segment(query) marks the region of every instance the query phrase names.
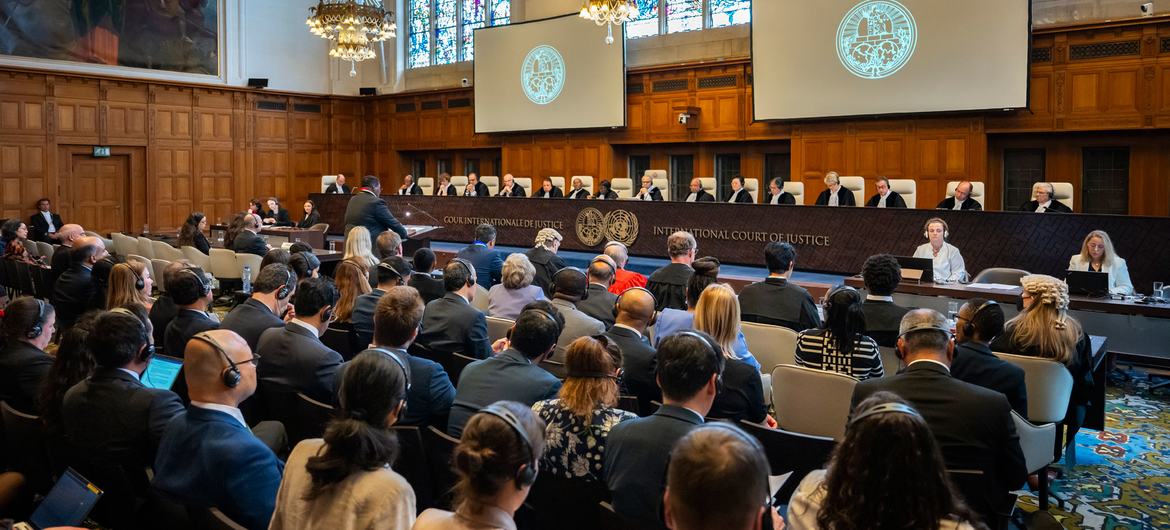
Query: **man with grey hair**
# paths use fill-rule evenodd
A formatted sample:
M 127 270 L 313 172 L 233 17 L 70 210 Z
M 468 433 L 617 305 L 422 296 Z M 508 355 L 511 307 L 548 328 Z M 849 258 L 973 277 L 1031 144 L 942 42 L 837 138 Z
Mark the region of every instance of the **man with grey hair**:
M 536 272 L 532 284 L 541 287 L 547 297 L 552 298 L 552 277 L 557 271 L 567 267 L 567 263 L 557 255 L 563 236 L 553 228 L 543 228 L 538 233 L 535 239 L 533 248 L 524 253 L 535 268 Z
M 852 192 L 842 187 L 840 183 L 840 177 L 836 171 L 829 171 L 824 178 L 824 182 L 827 188 L 817 198 L 815 205 L 822 206 L 857 206 Z
M 381 258 L 385 258 L 397 256 L 399 257 L 403 256 L 403 245 L 401 237 L 393 231 L 387 230 L 377 236 L 376 242 L 376 246 L 379 252 Z
M 526 197 L 526 192 L 524 188 L 516 183 L 513 175 L 509 173 L 504 175 L 502 179 L 502 184 L 501 188 L 497 194 L 498 197 Z
M 1072 213 L 1072 209 L 1066 205 L 1055 199 L 1055 189 L 1052 183 L 1046 182 L 1038 182 L 1034 184 L 1032 191 L 1033 195 L 1033 200 L 1025 203 L 1020 207 L 1020 211 L 1040 213 Z
M 630 251 L 625 244 L 619 241 L 611 241 L 605 244 L 605 255 L 610 257 L 617 266 L 617 272 L 614 276 L 613 282 L 609 287 L 609 292 L 616 294 L 621 294 L 631 287 L 646 287 L 646 275 L 627 269 L 626 265 L 630 260 Z
M 878 192 L 869 199 L 865 205 L 866 207 L 889 208 L 906 208 L 907 205 L 901 195 L 891 189 L 890 181 L 887 177 L 883 176 L 877 179 L 875 186 Z
M 647 289 L 653 293 L 657 302 L 656 309 L 660 311 L 665 308 L 686 310 L 686 289 L 693 271 L 691 266 L 697 254 L 697 243 L 693 235 L 685 231 L 676 231 L 667 238 L 667 248 L 671 263 L 655 271 L 649 278 L 647 284 Z
M 954 345 L 945 316 L 931 309 L 920 309 L 908 312 L 901 321 L 896 349 L 898 357 L 907 367 L 892 377 L 871 379 L 857 383 L 852 396 L 853 407 L 880 390 L 892 392 L 907 400 L 924 418 L 938 442 L 948 469 L 981 471 L 984 477 L 978 486 L 960 487 L 964 499 L 993 528 L 1000 527 L 1001 514 L 1009 513 L 1014 500 L 1009 493 L 1023 484 L 1027 471 L 1007 398 L 1001 393 L 961 381 L 951 376 L 950 366 L 954 353 Z
M 51 262 L 51 272 L 54 280 L 70 268 L 70 259 L 68 250 L 72 248 L 75 240 L 82 237 L 84 231 L 82 226 L 77 224 L 66 224 L 57 231 L 56 235 L 61 246 L 53 255 Z

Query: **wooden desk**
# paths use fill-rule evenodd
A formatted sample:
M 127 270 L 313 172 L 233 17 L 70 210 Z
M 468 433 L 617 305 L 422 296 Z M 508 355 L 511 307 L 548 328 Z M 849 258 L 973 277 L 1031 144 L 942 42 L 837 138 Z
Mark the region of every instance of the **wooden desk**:
M 316 249 L 326 249 L 326 232 L 309 230 L 292 227 L 262 227 L 259 232 L 263 236 L 267 236 L 271 247 L 278 248 L 285 242 L 294 242 L 298 239 Z M 211 237 L 208 239 L 214 243 L 222 237 L 221 233 L 226 233 L 227 225 L 217 224 L 211 226 Z

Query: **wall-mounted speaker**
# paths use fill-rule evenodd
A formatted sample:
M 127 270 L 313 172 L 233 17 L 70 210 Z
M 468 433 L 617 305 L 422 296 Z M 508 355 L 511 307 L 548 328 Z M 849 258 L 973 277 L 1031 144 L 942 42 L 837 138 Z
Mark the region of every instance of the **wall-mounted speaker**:
M 262 89 L 267 87 L 269 83 L 268 78 L 249 78 L 247 84 L 248 87 L 253 88 L 257 88 Z
M 377 91 L 376 87 L 361 87 L 359 90 L 359 94 L 362 96 L 373 96 L 377 95 Z

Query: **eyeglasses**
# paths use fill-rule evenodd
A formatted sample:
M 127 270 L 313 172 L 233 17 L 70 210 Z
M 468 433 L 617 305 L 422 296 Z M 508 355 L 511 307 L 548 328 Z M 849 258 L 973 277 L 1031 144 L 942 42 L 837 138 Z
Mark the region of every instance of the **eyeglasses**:
M 251 363 L 254 366 L 258 365 L 258 361 L 260 360 L 261 356 L 254 353 L 249 359 L 234 361 L 235 364 L 240 365 L 247 363 Z

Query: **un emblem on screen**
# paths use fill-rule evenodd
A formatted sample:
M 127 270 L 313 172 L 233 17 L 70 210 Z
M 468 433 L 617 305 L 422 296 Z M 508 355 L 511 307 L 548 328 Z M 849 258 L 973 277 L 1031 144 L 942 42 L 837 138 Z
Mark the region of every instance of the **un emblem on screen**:
M 541 45 L 532 49 L 524 59 L 521 69 L 521 82 L 523 90 L 527 98 L 537 105 L 546 105 L 557 99 L 563 88 L 565 80 L 566 68 L 562 55 L 554 48 L 547 45 Z
M 911 13 L 906 7 L 894 0 L 867 0 L 856 5 L 846 14 L 839 26 L 836 37 L 837 50 L 840 61 L 849 72 L 858 77 L 869 79 L 880 79 L 894 74 L 909 61 L 915 50 L 918 35 L 916 23 Z

